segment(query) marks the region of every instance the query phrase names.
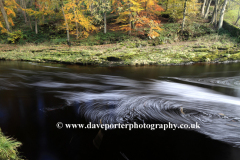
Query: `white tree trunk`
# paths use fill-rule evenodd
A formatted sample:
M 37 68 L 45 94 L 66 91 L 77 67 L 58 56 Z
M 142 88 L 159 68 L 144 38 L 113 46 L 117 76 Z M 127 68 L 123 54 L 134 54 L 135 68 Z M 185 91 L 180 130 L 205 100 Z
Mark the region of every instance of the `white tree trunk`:
M 207 6 L 206 11 L 204 16 L 205 20 L 208 16 L 209 10 L 212 0 L 209 0 Z
M 218 29 L 221 29 L 223 24 L 224 14 L 228 0 L 225 0 L 220 14 L 219 22 Z
M 37 19 L 35 17 L 35 33 L 38 34 L 38 28 Z
M 218 0 L 215 0 L 215 5 L 214 10 L 212 14 L 212 18 L 210 23 L 213 24 L 214 24 L 217 14 Z
M 213 23 L 215 23 L 214 27 L 217 28 L 217 20 L 218 16 L 217 12 L 218 14 L 219 4 L 219 0 L 215 0 L 217 1 L 217 7 L 215 11 L 215 22 Z
M 66 24 L 67 38 L 68 45 L 70 41 L 69 30 L 69 29 L 66 17 L 65 16 L 64 7 L 63 9 L 64 5 L 62 0 L 62 8 L 63 16 Z
M 184 26 L 185 24 L 186 14 L 187 4 L 187 0 L 185 0 L 184 6 L 183 19 L 182 24 L 182 28 L 181 31 L 183 35 Z
M 204 15 L 205 8 L 206 2 L 206 0 L 204 0 L 202 7 L 202 12 L 201 13 L 203 17 Z
M 38 27 L 37 24 L 38 26 L 37 22 L 37 18 L 35 16 L 35 33 L 38 34 Z M 36 2 L 37 4 L 37 0 L 35 0 L 35 12 L 36 10 L 37 6 Z

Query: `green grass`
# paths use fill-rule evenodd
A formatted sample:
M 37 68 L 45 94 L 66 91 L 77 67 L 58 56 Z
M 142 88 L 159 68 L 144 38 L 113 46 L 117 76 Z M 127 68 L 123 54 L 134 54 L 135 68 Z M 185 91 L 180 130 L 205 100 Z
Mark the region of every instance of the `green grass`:
M 20 160 L 19 154 L 17 150 L 18 147 L 21 146 L 21 143 L 11 138 L 4 136 L 0 128 L 0 159 L 3 160 Z

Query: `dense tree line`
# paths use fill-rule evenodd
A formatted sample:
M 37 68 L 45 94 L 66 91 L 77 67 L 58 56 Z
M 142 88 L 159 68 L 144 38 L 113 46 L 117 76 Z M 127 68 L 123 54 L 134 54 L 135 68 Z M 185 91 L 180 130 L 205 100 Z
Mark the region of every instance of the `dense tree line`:
M 151 39 L 159 36 L 161 30 L 160 21 L 158 18 L 162 13 L 169 15 L 173 19 L 182 21 L 182 30 L 183 32 L 186 19 L 190 16 L 194 16 L 200 13 L 204 19 L 208 18 L 210 9 L 210 6 L 214 4 L 214 10 L 212 13 L 211 23 L 220 29 L 222 26 L 224 15 L 227 5 L 230 0 L 0 0 L 0 28 L 2 33 L 12 32 L 12 26 L 14 26 L 14 18 L 17 14 L 21 14 L 24 18 L 24 23 L 32 30 L 34 26 L 35 33 L 38 34 L 38 25 L 51 21 L 57 21 L 62 20 L 59 28 L 67 30 L 67 38 L 69 42 L 69 31 L 74 31 L 76 35 L 76 40 L 80 37 L 87 37 L 90 32 L 98 30 L 99 26 L 104 27 L 104 33 L 107 33 L 107 17 L 116 17 L 115 23 L 120 24 L 112 30 L 126 30 L 130 35 L 133 30 L 140 34 L 147 34 Z M 231 0 L 231 3 L 239 4 L 238 0 Z M 236 24 L 240 17 L 239 15 Z

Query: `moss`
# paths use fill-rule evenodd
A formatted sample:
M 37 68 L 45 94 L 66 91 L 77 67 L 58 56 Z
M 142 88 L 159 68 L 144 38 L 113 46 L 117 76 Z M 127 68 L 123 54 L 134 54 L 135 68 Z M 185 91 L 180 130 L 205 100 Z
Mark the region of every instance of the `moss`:
M 228 53 L 231 54 L 235 54 L 240 52 L 239 50 L 228 50 Z
M 17 150 L 21 145 L 21 143 L 11 138 L 4 136 L 0 128 L 0 159 L 5 160 L 3 159 L 14 160 L 20 160 L 19 154 Z
M 192 48 L 209 48 L 207 46 L 201 45 L 195 45 L 197 46 L 192 46 Z
M 195 57 L 191 59 L 191 61 L 196 62 L 201 62 L 202 61 L 202 57 Z
M 227 61 L 229 59 L 226 57 L 221 58 L 219 60 L 220 62 Z
M 219 57 L 219 55 L 218 54 L 210 53 L 202 57 L 202 61 L 208 62 L 217 60 Z
M 78 47 L 72 46 L 71 48 L 59 46 L 56 47 L 52 46 L 32 46 L 28 47 L 24 46 L 18 47 L 18 49 L 11 51 L 2 51 L 0 54 L 0 59 L 17 60 L 23 60 L 41 62 L 49 61 L 53 62 L 62 63 L 69 63 L 82 64 L 84 65 L 88 63 L 102 65 L 100 66 L 113 65 L 136 65 L 169 64 L 179 64 L 179 63 L 192 61 L 197 62 L 206 62 L 215 61 L 223 59 L 231 59 L 233 60 L 238 59 L 238 55 L 234 55 L 240 52 L 238 46 L 232 47 L 234 44 L 223 36 L 217 36 L 212 40 L 204 39 L 202 43 L 198 42 L 193 46 L 189 43 L 186 45 L 174 45 L 167 47 L 160 46 L 152 47 L 148 46 L 149 41 L 136 39 L 130 40 L 126 40 L 122 42 L 115 45 L 111 45 L 87 47 Z M 219 37 L 222 39 L 226 39 L 224 42 L 217 41 L 213 43 L 210 41 L 215 41 Z M 219 46 L 224 47 L 230 47 L 229 49 L 225 50 L 218 50 Z M 32 52 L 33 50 L 36 51 L 42 51 L 40 52 Z M 155 43 L 155 39 L 151 41 Z
M 194 52 L 204 52 L 209 51 L 209 48 L 198 48 L 194 49 Z
M 238 54 L 233 54 L 229 56 L 229 59 L 232 60 L 240 60 L 240 53 L 236 53 Z

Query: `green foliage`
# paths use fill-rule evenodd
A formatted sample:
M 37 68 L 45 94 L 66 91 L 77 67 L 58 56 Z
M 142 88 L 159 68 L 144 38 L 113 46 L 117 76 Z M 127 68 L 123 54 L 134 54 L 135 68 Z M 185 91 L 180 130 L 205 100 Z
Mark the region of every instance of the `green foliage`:
M 227 30 L 223 28 L 222 28 L 218 30 L 218 34 L 220 35 L 229 34 L 231 33 Z
M 21 30 L 16 30 L 18 31 L 15 31 L 11 33 L 9 31 L 8 36 L 10 36 L 6 39 L 10 42 L 8 43 L 14 43 L 18 42 L 22 37 L 23 39 L 23 32 L 22 34 Z
M 211 28 L 208 24 L 193 22 L 191 23 L 186 23 L 185 25 L 185 29 L 183 33 L 183 37 L 180 33 L 181 29 L 181 25 L 178 23 L 170 23 L 162 24 L 164 25 L 160 28 L 164 29 L 160 32 L 160 36 L 157 39 L 153 40 L 154 42 L 153 44 L 151 40 L 151 42 L 153 45 L 157 45 L 162 44 L 175 42 L 183 40 L 188 40 L 194 38 L 195 38 L 208 34 L 215 33 L 215 30 L 211 29 Z
M 8 35 L 5 33 L 1 33 L 0 36 L 0 43 L 2 44 L 7 43 L 7 41 Z
M 21 143 L 11 138 L 4 136 L 0 128 L 0 159 L 5 160 L 19 160 L 21 159 L 18 154 L 17 148 L 22 145 L 21 144 Z

